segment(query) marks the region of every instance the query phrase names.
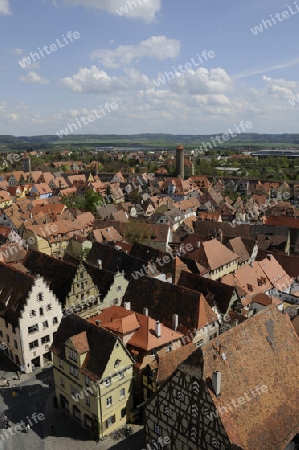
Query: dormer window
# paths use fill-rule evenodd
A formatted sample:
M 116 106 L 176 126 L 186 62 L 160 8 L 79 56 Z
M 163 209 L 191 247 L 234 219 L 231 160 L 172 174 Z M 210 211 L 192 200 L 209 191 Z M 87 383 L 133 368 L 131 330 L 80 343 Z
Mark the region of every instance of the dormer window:
M 77 362 L 77 356 L 78 356 L 77 352 L 71 349 L 69 351 L 69 359 L 73 360 L 73 361 Z

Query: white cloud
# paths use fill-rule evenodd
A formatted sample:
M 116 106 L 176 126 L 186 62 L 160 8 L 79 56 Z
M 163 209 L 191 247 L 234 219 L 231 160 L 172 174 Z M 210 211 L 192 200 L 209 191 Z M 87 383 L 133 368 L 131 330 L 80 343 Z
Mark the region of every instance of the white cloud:
M 128 78 L 122 77 L 123 78 L 111 77 L 104 71 L 93 65 L 91 68 L 80 68 L 77 74 L 76 74 L 71 77 L 66 77 L 61 80 L 61 83 L 72 91 L 83 93 L 107 93 L 115 91 L 125 91 L 129 89 L 139 89 L 148 85 L 149 85 L 150 81 L 146 76 L 141 74 L 136 69 L 127 69 L 124 71 Z
M 233 86 L 233 83 L 230 77 L 223 68 L 217 68 L 209 70 L 201 67 L 196 70 L 190 70 L 183 74 L 179 74 L 169 83 L 171 89 L 177 92 L 187 93 L 192 95 L 201 94 L 216 94 L 231 90 Z
M 111 68 L 116 68 L 128 65 L 133 61 L 140 58 L 148 57 L 156 59 L 160 61 L 170 58 L 176 58 L 180 52 L 180 41 L 175 39 L 169 39 L 164 36 L 153 36 L 135 45 L 124 45 L 120 46 L 114 50 L 105 49 L 101 50 L 96 50 L 92 52 L 91 57 L 93 59 L 97 59 L 105 66 Z
M 24 115 L 27 109 L 23 102 L 19 102 L 21 101 L 16 101 L 9 103 L 5 101 L 1 101 L 3 102 L 0 102 L 0 123 L 3 124 L 3 133 L 6 127 L 10 124 L 12 120 L 17 121 L 22 115 L 24 118 Z
M 23 53 L 23 49 L 19 48 L 16 48 L 11 50 L 11 54 L 16 55 L 22 55 Z
M 299 89 L 299 84 L 298 82 L 290 81 L 282 79 L 273 79 L 269 77 L 265 76 L 263 76 L 263 81 L 267 82 L 268 88 L 268 93 L 282 98 L 287 99 L 293 96 L 298 93 Z
M 11 14 L 9 7 L 9 1 L 7 0 L 0 0 L 0 14 Z
M 21 76 L 19 80 L 28 84 L 33 84 L 37 83 L 44 84 L 49 84 L 49 80 L 40 76 L 39 74 L 33 71 L 29 71 L 26 76 Z
M 299 81 L 276 79 L 264 76 L 262 88 L 249 88 L 244 82 L 240 83 L 235 81 L 221 68 L 210 69 L 196 68 L 157 88 L 152 79 L 133 68 L 126 68 L 120 76 L 114 77 L 95 66 L 80 69 L 76 74 L 61 81 L 64 87 L 78 93 L 95 93 L 96 95 L 63 96 L 65 110 L 60 110 L 56 103 L 45 112 L 36 107 L 26 110 L 23 104 L 0 103 L 0 134 L 54 134 L 71 123 L 75 123 L 75 119 L 92 114 L 108 101 L 117 103 L 118 109 L 112 113 L 79 129 L 76 133 L 114 134 L 116 129 L 119 134 L 145 133 L 204 134 L 224 132 L 242 120 L 251 122 L 253 126 L 250 131 L 260 133 L 283 133 L 296 132 L 299 118 L 299 108 L 291 106 L 288 100 L 291 94 L 296 95 L 299 91 Z
M 101 10 L 111 13 L 114 15 L 125 17 L 127 18 L 140 19 L 148 23 L 152 22 L 157 19 L 157 15 L 161 9 L 161 0 L 137 0 L 128 2 L 125 0 L 61 0 L 63 5 L 73 6 L 77 6 L 82 5 L 82 6 Z M 56 6 L 57 0 L 52 1 Z M 131 7 L 128 7 L 130 3 Z

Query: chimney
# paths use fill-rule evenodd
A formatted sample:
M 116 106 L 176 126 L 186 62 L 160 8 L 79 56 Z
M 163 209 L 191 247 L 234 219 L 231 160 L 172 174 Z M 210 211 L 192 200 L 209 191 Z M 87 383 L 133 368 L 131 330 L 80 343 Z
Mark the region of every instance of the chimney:
M 155 327 L 155 333 L 158 338 L 161 337 L 161 325 L 159 321 L 157 321 Z
M 201 242 L 199 241 L 197 241 L 197 248 L 200 248 Z
M 129 302 L 125 302 L 124 305 L 125 309 L 127 310 L 131 310 L 131 303 Z
M 172 328 L 175 332 L 177 330 L 178 326 L 178 320 L 179 316 L 177 314 L 173 314 L 172 319 Z
M 97 261 L 98 268 L 101 269 L 102 269 L 102 261 L 103 260 L 99 259 Z
M 96 320 L 95 322 L 97 326 L 100 326 L 101 322 L 101 320 Z
M 268 261 L 269 259 L 271 262 L 272 258 L 272 255 L 271 254 L 267 254 Z
M 212 375 L 212 388 L 217 398 L 220 397 L 221 393 L 221 372 L 219 371 L 214 371 Z
M 148 309 L 149 308 L 145 307 L 143 309 L 143 315 L 148 316 Z

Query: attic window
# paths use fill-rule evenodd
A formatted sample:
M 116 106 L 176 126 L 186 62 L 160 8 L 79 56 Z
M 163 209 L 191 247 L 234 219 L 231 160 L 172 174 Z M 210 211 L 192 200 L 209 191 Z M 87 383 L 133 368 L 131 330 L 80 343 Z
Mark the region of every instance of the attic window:
M 43 301 L 44 295 L 43 293 L 38 293 L 37 296 L 37 301 Z
M 69 359 L 70 359 L 77 362 L 77 352 L 71 349 L 69 351 Z
M 117 359 L 114 364 L 114 368 L 118 367 L 120 364 L 121 360 Z

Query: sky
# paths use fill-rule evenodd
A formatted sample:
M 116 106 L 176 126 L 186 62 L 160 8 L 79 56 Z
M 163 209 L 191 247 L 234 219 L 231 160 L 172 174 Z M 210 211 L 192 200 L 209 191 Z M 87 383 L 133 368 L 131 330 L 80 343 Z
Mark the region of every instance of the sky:
M 260 133 L 299 133 L 299 1 L 261 0 L 134 0 L 0 0 L 0 134 L 22 136 L 59 133 L 63 129 L 82 134 L 130 134 L 143 133 L 210 134 L 224 132 L 243 121 L 251 124 L 246 131 Z M 69 126 L 76 123 L 78 131 Z

